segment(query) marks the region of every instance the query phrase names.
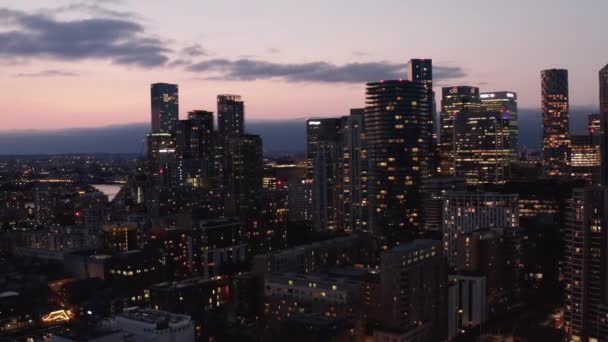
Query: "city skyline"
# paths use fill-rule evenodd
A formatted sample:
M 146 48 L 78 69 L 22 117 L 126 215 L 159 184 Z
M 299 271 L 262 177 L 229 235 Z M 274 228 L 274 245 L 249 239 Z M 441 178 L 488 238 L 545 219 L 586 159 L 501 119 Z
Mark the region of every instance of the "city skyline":
M 270 120 L 346 114 L 349 109 L 364 106 L 365 83 L 391 78 L 406 78 L 407 59 L 411 57 L 434 59 L 435 93 L 443 86 L 467 85 L 481 88 L 481 92 L 512 91 L 517 93 L 520 108 L 534 108 L 540 116 L 540 70 L 552 68 L 569 69 L 571 105 L 598 108 L 597 72 L 604 64 L 603 58 L 608 51 L 602 43 L 601 13 L 608 11 L 608 4 L 594 0 L 582 8 L 565 1 L 555 2 L 540 1 L 532 5 L 518 1 L 499 5 L 473 1 L 456 4 L 431 2 L 411 12 L 405 4 L 390 1 L 383 7 L 359 2 L 323 4 L 313 2 L 296 8 L 287 4 L 271 6 L 271 2 L 241 3 L 233 21 L 225 20 L 226 4 L 186 4 L 172 9 L 171 20 L 164 21 L 164 8 L 136 1 L 61 2 L 50 9 L 46 4 L 30 2 L 0 9 L 0 16 L 6 19 L 0 37 L 5 43 L 0 49 L 2 84 L 10 101 L 5 109 L 2 131 L 30 129 L 56 129 L 72 127 L 93 127 L 148 121 L 149 100 L 145 85 L 162 81 L 180 85 L 180 119 L 193 109 L 214 110 L 216 94 L 229 93 L 241 94 L 247 103 L 247 117 L 252 120 Z M 477 34 L 473 38 L 453 39 L 458 30 L 445 31 L 446 26 Z M 493 25 L 488 19 L 500 13 L 502 20 L 513 25 Z M 395 37 L 401 37 L 406 44 L 394 44 Z M 422 25 L 429 20 L 442 25 Z M 541 13 L 546 20 L 534 21 Z

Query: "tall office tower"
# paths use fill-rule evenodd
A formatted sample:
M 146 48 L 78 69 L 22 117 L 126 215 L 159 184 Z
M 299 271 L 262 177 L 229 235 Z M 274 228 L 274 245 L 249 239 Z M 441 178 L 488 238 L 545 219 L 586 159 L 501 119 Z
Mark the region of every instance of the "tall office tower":
M 227 216 L 239 217 L 244 221 L 247 217 L 247 210 L 253 207 L 256 197 L 256 193 L 262 188 L 263 168 L 263 157 L 262 140 L 260 136 L 248 134 L 229 136 L 226 145 L 227 160 L 226 165 L 225 208 Z
M 564 322 L 567 341 L 606 341 L 608 334 L 608 295 L 606 291 L 608 287 L 606 263 L 606 251 L 608 251 L 608 189 L 604 187 L 589 187 L 574 190 L 569 205 L 564 238 L 565 246 L 564 273 L 566 285 L 565 290 Z
M 601 163 L 601 169 L 600 184 L 604 186 L 608 186 L 608 65 L 607 65 L 599 71 L 600 109 L 600 135 Z
M 342 120 L 338 118 L 329 118 L 325 119 L 312 119 L 307 121 L 307 181 L 311 183 L 310 196 L 311 219 L 316 230 L 336 230 L 338 222 L 338 210 L 340 190 L 339 186 L 340 176 L 340 157 L 342 146 Z
M 370 218 L 370 230 L 386 237 L 399 237 L 400 234 L 420 227 L 421 214 L 419 188 L 422 178 L 429 174 L 431 135 L 428 129 L 429 108 L 427 91 L 420 83 L 408 81 L 391 80 L 367 84 L 366 106 L 364 120 L 368 166 L 368 195 Z
M 440 341 L 445 339 L 446 327 L 446 286 L 447 278 L 445 262 L 441 250 L 441 242 L 432 240 L 416 240 L 412 242 L 397 246 L 381 254 L 381 300 L 383 315 L 382 323 L 383 327 L 397 329 L 418 338 L 406 339 L 413 341 Z
M 351 109 L 350 115 L 342 118 L 343 124 L 342 153 L 340 162 L 342 171 L 341 178 L 340 204 L 338 217 L 340 221 L 339 226 L 348 231 L 363 231 L 367 230 L 367 219 L 368 215 L 367 198 L 367 170 L 364 140 L 365 134 L 363 118 L 364 114 L 364 109 Z
M 178 85 L 165 83 L 155 83 L 151 85 L 151 97 L 152 133 L 172 133 L 175 131 L 177 122 L 179 117 Z
M 451 176 L 455 175 L 455 157 L 456 149 L 454 131 L 454 120 L 459 114 L 470 112 L 475 113 L 480 111 L 481 107 L 481 103 L 478 88 L 467 86 L 459 86 L 457 87 L 444 87 L 442 90 L 442 98 L 440 120 L 440 134 L 439 161 L 438 170 L 441 175 Z
M 485 184 L 504 184 L 507 180 L 508 165 L 515 154 L 515 150 L 512 145 L 510 121 L 511 117 L 508 113 L 504 112 L 480 110 L 480 111 L 458 113 L 453 121 L 454 127 L 454 166 L 456 176 L 465 178 L 467 183 L 472 185 Z
M 216 150 L 216 163 L 218 175 L 226 181 L 226 176 L 224 171 L 226 167 L 227 160 L 226 151 L 226 145 L 229 137 L 244 134 L 244 102 L 240 95 L 221 94 L 217 96 L 217 109 L 218 131 Z
M 466 191 L 466 182 L 464 178 L 458 177 L 449 177 L 435 176 L 437 177 L 428 178 L 423 180 L 420 188 L 422 205 L 422 210 L 423 228 L 427 231 L 441 231 L 442 227 L 443 199 L 443 195 L 449 191 Z
M 568 177 L 570 174 L 570 144 L 569 121 L 568 71 L 563 69 L 551 69 L 541 71 L 542 87 L 542 109 L 543 131 L 543 163 L 545 175 L 549 177 Z
M 502 91 L 498 92 L 491 92 L 481 93 L 480 96 L 481 102 L 485 110 L 492 112 L 500 112 L 509 117 L 510 145 L 515 153 L 517 152 L 518 144 L 518 119 L 517 96 L 516 92 Z
M 582 180 L 589 184 L 597 184 L 599 179 L 600 167 L 600 146 L 593 143 L 594 136 L 590 135 L 571 135 L 571 178 Z
M 484 229 L 497 229 L 508 230 L 519 229 L 519 218 L 518 195 L 514 194 L 487 193 L 477 192 L 446 192 L 443 197 L 443 235 L 444 253 L 447 257 L 449 266 L 455 267 L 458 256 L 457 241 L 460 235 L 470 233 Z
M 429 125 L 429 131 L 432 135 L 431 148 L 431 153 L 435 155 L 438 139 L 438 135 L 436 131 L 436 104 L 435 93 L 433 89 L 433 76 L 432 59 L 411 59 L 408 63 L 408 80 L 416 82 L 422 83 L 427 91 L 428 98 L 429 96 L 430 115 L 428 123 Z M 435 157 L 430 160 L 431 163 L 429 171 L 433 174 L 436 172 Z

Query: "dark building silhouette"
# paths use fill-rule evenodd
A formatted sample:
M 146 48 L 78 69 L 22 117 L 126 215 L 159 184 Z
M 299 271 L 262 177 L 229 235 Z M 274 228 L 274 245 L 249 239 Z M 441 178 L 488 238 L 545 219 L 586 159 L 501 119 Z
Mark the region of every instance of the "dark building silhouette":
M 230 135 L 227 139 L 226 146 L 225 193 L 225 209 L 227 216 L 240 217 L 244 222 L 247 217 L 247 211 L 255 201 L 256 192 L 262 189 L 263 169 L 263 160 L 262 141 L 261 137 L 257 135 L 244 134 L 242 135 Z
M 543 160 L 544 172 L 547 177 L 568 177 L 570 174 L 570 152 L 571 146 L 569 128 L 569 103 L 568 80 L 568 71 L 563 69 L 550 69 L 541 71 L 542 91 L 541 97 L 542 105 L 543 137 Z
M 189 112 L 188 119 L 179 121 L 177 126 L 176 139 L 177 156 L 180 174 L 180 184 L 189 184 L 195 187 L 200 187 L 207 188 L 214 184 L 215 169 L 214 128 L 213 112 L 199 110 Z
M 229 137 L 244 134 L 244 102 L 240 95 L 221 94 L 217 96 L 217 114 L 218 126 L 216 152 L 216 166 L 218 174 L 223 178 L 224 184 L 226 181 L 225 177 L 227 176 L 225 172 L 227 160 L 227 152 L 226 150 Z

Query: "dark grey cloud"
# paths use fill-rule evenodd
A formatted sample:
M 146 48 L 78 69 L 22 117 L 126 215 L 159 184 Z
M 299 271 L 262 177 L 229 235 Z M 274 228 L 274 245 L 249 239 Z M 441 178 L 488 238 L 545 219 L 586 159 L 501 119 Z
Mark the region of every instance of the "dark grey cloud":
M 197 43 L 198 44 L 193 44 L 182 49 L 182 54 L 191 57 L 195 57 L 206 56 L 209 54 L 208 53 L 201 45 Z
M 48 69 L 50 70 L 44 70 L 36 72 L 23 73 L 19 73 L 14 76 L 17 77 L 33 77 L 31 78 L 40 77 L 71 77 L 78 76 L 79 74 L 75 72 L 70 71 L 53 69 Z
M 7 9 L 0 9 L 0 58 L 47 58 L 66 61 L 86 59 L 108 60 L 116 64 L 149 67 L 164 65 L 168 60 L 168 55 L 171 51 L 164 44 L 161 40 L 146 33 L 144 27 L 134 20 L 126 18 L 95 18 L 66 21 L 57 20 L 53 17 L 42 14 L 33 14 Z
M 372 62 L 338 65 L 326 62 L 315 62 L 295 64 L 283 64 L 259 60 L 247 59 L 230 60 L 221 58 L 208 60 L 193 64 L 187 67 L 188 71 L 196 72 L 213 73 L 207 78 L 217 80 L 250 80 L 280 78 L 290 82 L 354 83 L 358 83 L 386 79 L 395 79 L 406 78 L 406 65 L 387 62 Z M 464 77 L 465 73 L 460 67 L 444 66 L 434 66 L 434 75 L 435 79 L 454 79 Z

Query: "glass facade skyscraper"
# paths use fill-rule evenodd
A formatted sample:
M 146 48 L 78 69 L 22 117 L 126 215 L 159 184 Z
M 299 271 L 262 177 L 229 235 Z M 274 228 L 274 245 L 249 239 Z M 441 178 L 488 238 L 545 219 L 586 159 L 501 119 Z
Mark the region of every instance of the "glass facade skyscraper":
M 442 90 L 442 98 L 440 120 L 440 158 L 438 168 L 441 175 L 455 175 L 455 157 L 456 149 L 454 131 L 454 120 L 459 113 L 476 112 L 480 110 L 481 106 L 479 90 L 477 87 L 465 86 L 455 86 L 453 87 L 444 87 Z
M 508 165 L 514 154 L 514 150 L 511 145 L 510 114 L 507 112 L 480 110 L 460 113 L 456 115 L 454 122 L 455 142 L 455 172 L 456 176 L 465 178 L 467 183 L 472 185 L 483 184 L 504 184 L 507 180 Z

